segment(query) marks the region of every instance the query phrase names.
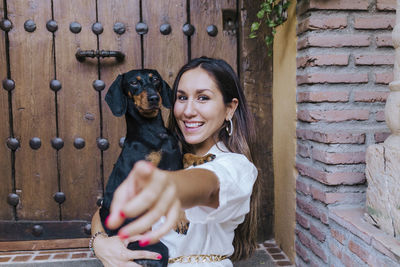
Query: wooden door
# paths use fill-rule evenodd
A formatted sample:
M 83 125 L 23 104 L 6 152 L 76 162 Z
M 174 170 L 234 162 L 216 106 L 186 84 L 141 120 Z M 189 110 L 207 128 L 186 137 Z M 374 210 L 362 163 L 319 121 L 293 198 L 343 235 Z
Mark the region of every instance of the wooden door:
M 171 86 L 180 67 L 191 58 L 203 55 L 225 59 L 238 71 L 238 12 L 237 1 L 229 0 L 198 1 L 190 0 L 152 1 L 132 0 L 6 0 L 0 2 L 1 35 L 0 44 L 0 77 L 3 82 L 0 97 L 0 204 L 0 250 L 39 248 L 40 240 L 56 239 L 61 240 L 87 238 L 90 234 L 90 219 L 103 195 L 106 182 L 120 151 L 120 141 L 125 133 L 125 120 L 112 115 L 103 98 L 108 88 L 118 74 L 137 68 L 155 68 Z M 125 55 L 123 62 L 113 57 L 99 57 L 100 51 L 119 51 Z M 41 247 L 60 247 L 70 243 L 63 243 L 48 242 Z M 78 60 L 76 56 L 78 51 L 94 56 Z M 23 240 L 32 240 L 19 246 L 14 245 Z M 164 117 L 168 116 L 168 111 L 163 111 Z

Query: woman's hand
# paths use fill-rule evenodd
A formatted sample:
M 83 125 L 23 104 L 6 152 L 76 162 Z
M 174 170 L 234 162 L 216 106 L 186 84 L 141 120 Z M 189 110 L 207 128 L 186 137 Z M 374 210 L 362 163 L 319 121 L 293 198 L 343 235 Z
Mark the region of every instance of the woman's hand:
M 148 259 L 159 260 L 161 259 L 161 255 L 157 253 L 149 251 L 141 250 L 130 250 L 126 248 L 128 243 L 128 242 L 122 242 L 118 236 L 109 237 L 97 236 L 94 242 L 94 246 L 96 255 L 101 261 L 105 267 L 113 267 L 118 266 L 125 267 L 142 266 L 132 261 L 135 259 Z
M 176 186 L 172 179 L 168 179 L 167 172 L 156 168 L 150 163 L 144 161 L 140 161 L 135 164 L 133 169 L 123 183 L 117 189 L 114 193 L 114 195 L 110 210 L 110 215 L 106 221 L 107 227 L 114 229 L 118 228 L 123 222 L 126 217 L 136 217 L 140 215 L 136 220 L 120 229 L 119 236 L 122 240 L 132 236 L 137 236 L 143 234 L 140 239 L 139 244 L 142 246 L 155 243 L 164 235 L 176 225 L 181 205 L 177 192 Z M 153 231 L 145 232 L 163 216 L 166 217 L 165 222 L 157 229 Z

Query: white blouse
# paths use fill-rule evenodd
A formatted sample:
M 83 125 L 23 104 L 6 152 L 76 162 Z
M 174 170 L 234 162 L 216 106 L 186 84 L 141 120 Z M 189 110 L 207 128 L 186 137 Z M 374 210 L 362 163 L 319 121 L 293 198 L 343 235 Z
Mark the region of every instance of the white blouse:
M 219 180 L 220 185 L 219 194 L 219 207 L 215 209 L 203 206 L 198 206 L 185 210 L 186 216 L 190 224 L 186 235 L 176 233 L 175 231 L 171 231 L 160 240 L 169 248 L 169 257 L 173 258 L 184 255 L 212 254 L 229 256 L 233 254 L 234 248 L 232 244 L 234 237 L 234 231 L 243 221 L 250 208 L 250 198 L 253 186 L 258 174 L 256 167 L 244 155 L 235 153 L 229 152 L 223 143 L 219 142 L 208 151 L 217 157 L 212 161 L 192 168 L 198 168 L 207 169 L 215 173 Z M 168 265 L 174 267 L 203 266 L 233 266 L 229 258 L 218 262 L 206 263 L 174 263 Z

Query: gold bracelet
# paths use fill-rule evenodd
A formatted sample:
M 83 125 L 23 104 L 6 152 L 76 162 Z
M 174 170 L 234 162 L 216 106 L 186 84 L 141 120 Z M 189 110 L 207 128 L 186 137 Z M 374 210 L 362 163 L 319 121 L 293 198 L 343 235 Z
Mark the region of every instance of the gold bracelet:
M 104 232 L 101 231 L 97 232 L 90 238 L 89 243 L 89 248 L 91 251 L 94 257 L 95 256 L 96 256 L 94 249 L 94 241 L 96 238 L 97 237 L 101 235 L 102 236 L 108 237 L 108 235 Z
M 208 255 L 201 254 L 199 255 L 195 255 L 181 256 L 174 258 L 170 258 L 168 262 L 169 264 L 176 263 L 205 263 L 216 262 L 224 260 L 228 258 L 228 256 L 224 255 L 206 254 Z

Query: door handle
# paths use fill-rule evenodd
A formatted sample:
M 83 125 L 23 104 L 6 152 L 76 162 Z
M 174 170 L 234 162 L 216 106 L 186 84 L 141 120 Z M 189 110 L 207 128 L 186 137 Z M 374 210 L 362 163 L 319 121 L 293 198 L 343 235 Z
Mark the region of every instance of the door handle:
M 98 58 L 115 57 L 118 62 L 122 62 L 124 60 L 125 56 L 125 54 L 124 53 L 120 51 L 100 50 L 82 50 L 78 49 L 75 55 L 76 59 L 81 62 L 85 61 L 86 56 L 87 57 L 94 58 Z

